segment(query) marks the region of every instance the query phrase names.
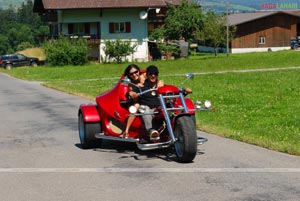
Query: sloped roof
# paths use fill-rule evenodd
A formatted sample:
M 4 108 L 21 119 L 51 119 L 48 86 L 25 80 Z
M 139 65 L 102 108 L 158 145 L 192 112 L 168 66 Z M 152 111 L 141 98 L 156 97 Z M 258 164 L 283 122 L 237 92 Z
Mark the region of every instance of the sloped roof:
M 228 16 L 228 21 L 229 25 L 237 25 L 252 21 L 263 18 L 269 16 L 281 13 L 298 17 L 300 18 L 300 14 L 296 12 L 290 11 L 266 11 L 262 12 L 244 13 L 232 14 Z
M 99 8 L 124 8 L 145 7 L 167 7 L 169 4 L 178 5 L 180 4 L 181 0 L 35 0 L 34 3 L 34 11 L 37 11 L 43 9 L 43 10 L 74 9 L 78 9 Z

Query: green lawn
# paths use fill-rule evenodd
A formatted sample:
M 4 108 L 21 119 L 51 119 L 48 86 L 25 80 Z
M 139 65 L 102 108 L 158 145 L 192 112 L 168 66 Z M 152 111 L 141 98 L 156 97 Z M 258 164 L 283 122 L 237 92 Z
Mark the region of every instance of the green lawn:
M 225 55 L 219 55 L 215 58 L 212 54 L 203 54 L 185 59 L 170 61 L 162 61 L 143 63 L 138 64 L 144 69 L 151 64 L 157 65 L 160 70 L 160 78 L 167 83 L 178 85 L 184 80 L 184 74 L 190 72 L 196 73 L 194 80 L 187 82 L 185 86 L 193 88 L 193 92 L 190 96 L 194 101 L 210 99 L 217 111 L 197 113 L 197 125 L 199 129 L 271 149 L 296 155 L 300 155 L 300 118 L 299 114 L 300 106 L 300 68 L 289 69 L 285 67 L 300 67 L 300 51 L 281 51 L 277 52 L 242 54 L 230 55 L 228 59 Z M 1 71 L 23 79 L 39 81 L 43 81 L 45 85 L 71 93 L 87 97 L 93 100 L 95 96 L 111 88 L 113 82 L 117 81 L 123 71 L 128 64 L 92 64 L 85 66 L 18 68 L 8 71 L 1 69 Z M 233 70 L 243 70 L 268 69 L 270 68 L 280 68 L 282 69 L 270 71 L 233 72 Z

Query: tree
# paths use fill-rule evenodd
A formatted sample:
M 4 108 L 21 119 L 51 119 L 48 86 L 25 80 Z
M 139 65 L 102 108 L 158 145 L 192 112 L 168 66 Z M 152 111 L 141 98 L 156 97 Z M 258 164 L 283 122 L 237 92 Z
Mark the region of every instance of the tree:
M 0 34 L 0 55 L 4 54 L 6 53 L 9 48 L 10 50 L 10 46 L 8 41 L 8 37 L 6 35 Z
M 40 36 L 49 33 L 49 29 L 45 27 L 37 13 L 32 12 L 33 5 L 32 0 L 28 0 L 25 4 L 24 2 L 21 7 L 17 9 L 11 6 L 5 10 L 0 9 L 0 22 L 1 20 L 0 32 L 2 36 L 1 39 L 0 51 L 3 55 L 3 53 L 11 53 L 15 52 L 18 48 L 22 48 L 26 46 L 40 46 Z
M 226 16 L 224 15 L 219 16 L 219 15 L 212 11 L 208 11 L 205 16 L 204 19 L 204 28 L 202 32 L 198 32 L 196 38 L 200 40 L 203 40 L 215 49 L 214 50 L 215 56 L 217 56 L 217 50 L 220 46 L 222 44 L 226 44 L 227 40 L 227 36 L 226 31 L 227 33 L 226 26 Z M 231 41 L 235 32 L 236 28 L 232 25 L 229 30 L 229 41 Z
M 157 47 L 161 52 L 166 54 L 166 56 L 171 55 L 175 56 L 175 57 L 179 56 L 181 51 L 178 45 L 174 46 L 174 43 L 170 43 L 170 41 L 175 40 L 183 40 L 187 42 L 192 41 L 195 37 L 196 33 L 200 32 L 203 27 L 203 20 L 202 11 L 200 7 L 200 4 L 195 2 L 191 2 L 187 0 L 183 0 L 179 6 L 172 6 L 168 9 L 167 14 L 164 25 L 153 30 L 149 37 L 149 39 L 153 41 L 157 41 Z
M 203 18 L 202 11 L 201 11 L 199 3 L 194 2 L 190 2 L 186 0 L 183 0 L 179 6 L 171 6 L 168 10 L 164 28 L 165 32 L 165 37 L 166 37 L 171 40 L 175 40 L 184 39 L 185 41 L 189 41 L 193 39 L 197 31 L 201 31 L 203 26 Z

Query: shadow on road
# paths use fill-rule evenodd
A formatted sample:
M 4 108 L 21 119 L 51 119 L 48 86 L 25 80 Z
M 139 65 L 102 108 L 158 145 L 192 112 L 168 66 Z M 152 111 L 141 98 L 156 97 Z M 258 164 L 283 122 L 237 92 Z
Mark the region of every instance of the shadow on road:
M 106 152 L 121 154 L 120 158 L 131 158 L 135 160 L 141 160 L 141 161 L 145 160 L 160 159 L 169 162 L 177 162 L 176 157 L 175 151 L 174 147 L 144 151 L 138 149 L 135 143 L 106 140 L 102 140 L 102 143 L 94 145 L 91 149 L 91 150 L 99 152 L 108 153 Z M 205 153 L 200 150 L 198 150 L 197 155 L 201 155 Z M 75 144 L 75 146 L 81 149 L 81 145 L 79 144 Z

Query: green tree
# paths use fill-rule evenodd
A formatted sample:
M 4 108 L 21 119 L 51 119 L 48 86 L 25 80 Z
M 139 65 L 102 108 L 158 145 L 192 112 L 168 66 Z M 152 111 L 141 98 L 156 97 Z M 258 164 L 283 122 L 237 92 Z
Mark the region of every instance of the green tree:
M 39 15 L 36 13 L 35 13 L 32 11 L 33 7 L 33 2 L 29 0 L 25 3 L 23 2 L 21 6 L 17 11 L 17 20 L 19 23 L 31 25 L 32 28 L 35 29 L 39 28 L 42 24 L 43 25 Z
M 202 30 L 203 24 L 203 18 L 202 11 L 200 7 L 199 3 L 194 2 L 190 2 L 187 0 L 183 0 L 179 6 L 172 6 L 168 9 L 167 16 L 165 22 L 164 28 L 165 32 L 165 36 L 167 39 L 174 40 L 184 39 L 185 41 L 189 41 L 193 39 L 197 31 L 198 31 Z
M 178 57 L 181 51 L 178 46 L 174 46 L 170 41 L 175 40 L 184 40 L 188 42 L 192 41 L 195 37 L 196 33 L 200 32 L 203 28 L 203 16 L 201 8 L 199 3 L 195 2 L 191 2 L 186 0 L 183 0 L 179 6 L 172 6 L 168 9 L 167 14 L 164 25 L 153 30 L 148 39 L 157 42 L 157 48 L 164 54 L 168 57 L 171 55 Z
M 0 9 L 0 19 L 1 23 L 0 30 L 1 35 L 6 36 L 1 38 L 0 52 L 9 53 L 15 52 L 18 48 L 23 48 L 26 46 L 39 46 L 41 40 L 40 36 L 49 33 L 49 29 L 42 22 L 40 18 L 37 13 L 33 13 L 32 8 L 33 10 L 33 4 L 31 0 L 29 0 L 22 4 L 20 8 L 16 9 L 15 7 L 11 6 L 4 10 Z M 5 39 L 8 41 L 3 41 Z M 9 48 L 7 45 L 8 42 Z
M 214 49 L 215 56 L 217 56 L 217 49 L 223 44 L 223 48 L 227 42 L 227 31 L 226 16 L 224 15 L 218 15 L 214 12 L 212 11 L 208 11 L 205 16 L 204 19 L 204 28 L 202 32 L 198 32 L 196 38 L 200 40 L 205 41 L 206 44 L 213 47 Z M 229 33 L 228 31 L 229 36 L 228 40 L 230 41 L 233 39 L 235 31 L 236 31 L 236 27 L 232 26 L 230 27 L 229 28 Z
M 10 50 L 10 45 L 8 41 L 8 37 L 6 35 L 0 34 L 0 53 L 1 55 L 6 53 L 9 48 Z

